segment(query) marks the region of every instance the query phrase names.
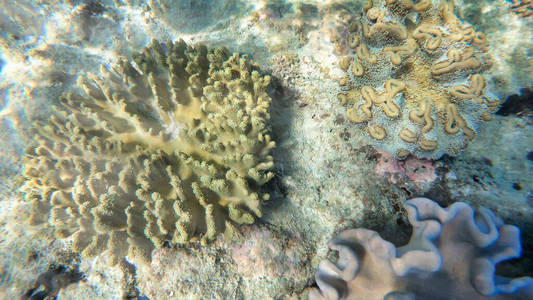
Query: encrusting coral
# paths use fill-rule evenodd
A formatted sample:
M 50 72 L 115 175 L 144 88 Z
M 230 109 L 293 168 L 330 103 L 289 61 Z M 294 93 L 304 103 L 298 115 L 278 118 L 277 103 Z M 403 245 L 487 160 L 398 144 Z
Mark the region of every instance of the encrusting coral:
M 404 246 L 397 248 L 391 243 L 382 239 L 376 232 L 365 229 L 351 229 L 341 232 L 330 244 L 330 248 L 339 252 L 339 257 L 336 263 L 325 260 L 320 263 L 315 278 L 319 289 L 312 290 L 309 295 L 310 300 L 329 299 L 362 299 L 366 300 L 383 299 L 411 300 L 420 299 L 533 299 L 533 278 L 525 277 L 511 279 L 494 275 L 497 263 L 520 256 L 521 251 L 519 230 L 514 226 L 505 224 L 488 209 L 482 208 L 476 212 L 466 203 L 458 202 L 446 208 L 440 207 L 437 203 L 425 198 L 416 198 L 406 202 L 405 207 L 409 215 L 409 221 L 414 228 L 409 243 Z
M 261 202 L 269 198 L 269 194 L 261 194 L 259 188 L 274 175 L 269 170 L 273 165 L 273 159 L 269 152 L 275 145 L 270 136 L 268 127 L 270 98 L 266 92 L 271 77 L 262 75 L 247 55 L 230 54 L 227 49 L 209 49 L 202 45 L 191 46 L 180 40 L 163 44 L 156 41 L 142 52 L 133 55 L 133 62 L 122 60 L 116 68 L 110 70 L 102 66 L 100 77 L 91 74 L 78 80 L 80 92 L 71 92 L 61 100 L 49 122 L 36 129 L 35 145 L 28 149 L 24 173 L 27 180 L 23 188 L 31 205 L 30 220 L 32 224 L 51 223 L 58 238 L 71 237 L 74 250 L 88 257 L 105 253 L 113 265 L 126 255 L 133 253 L 149 261 L 152 250 L 166 242 L 185 243 L 199 238 L 202 243 L 213 240 L 220 231 L 231 236 L 234 224 L 250 224 L 261 214 Z
M 491 120 L 500 103 L 487 89 L 487 78 L 482 74 L 492 66 L 487 52 L 485 36 L 470 25 L 460 20 L 454 13 L 453 1 L 407 0 L 375 0 L 365 2 L 362 17 L 353 17 L 347 20 L 336 49 L 345 49 L 346 54 L 339 59 L 339 66 L 346 74 L 339 82 L 343 92 L 338 95 L 342 105 L 347 105 L 347 118 L 365 130 L 374 144 L 401 159 L 411 154 L 426 158 L 438 158 L 444 154 L 456 155 L 473 139 L 481 122 Z

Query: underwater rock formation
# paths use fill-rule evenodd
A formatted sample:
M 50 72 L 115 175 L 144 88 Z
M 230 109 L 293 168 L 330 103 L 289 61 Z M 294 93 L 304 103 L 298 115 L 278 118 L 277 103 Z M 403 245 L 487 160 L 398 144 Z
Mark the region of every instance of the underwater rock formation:
M 35 145 L 28 149 L 24 173 L 27 180 L 23 188 L 26 200 L 31 204 L 30 224 L 50 223 L 58 238 L 72 237 L 72 249 L 88 257 L 105 253 L 114 265 L 125 255 L 136 254 L 147 261 L 153 249 L 166 242 L 184 243 L 198 239 L 203 243 L 213 240 L 220 231 L 231 236 L 234 224 L 251 224 L 256 216 L 261 216 L 261 202 L 269 198 L 268 194 L 260 194 L 259 188 L 272 177 L 273 157 L 268 153 L 276 145 L 270 138 L 268 124 L 271 98 L 265 93 L 271 77 L 262 75 L 247 55 L 230 54 L 227 49 L 209 49 L 202 45 L 190 46 L 181 40 L 164 44 L 156 42 L 133 56 L 133 62 L 122 60 L 114 70 L 101 67 L 101 77 L 90 74 L 77 80 L 82 92 L 71 92 L 62 99 L 50 121 L 36 128 Z
M 343 91 L 338 96 L 342 105 L 347 105 L 347 118 L 365 130 L 375 146 L 391 153 L 401 159 L 413 154 L 419 157 L 435 159 L 445 154 L 456 155 L 475 137 L 477 128 L 482 122 L 491 120 L 500 103 L 487 88 L 487 79 L 483 74 L 492 66 L 486 50 L 486 38 L 469 24 L 461 21 L 454 13 L 453 1 L 438 1 L 423 0 L 419 1 L 403 0 L 375 0 L 366 2 L 362 18 L 354 17 L 348 21 L 336 48 L 342 45 L 348 54 L 339 59 L 339 66 L 346 74 L 339 82 Z
M 533 278 L 525 277 L 513 279 L 501 277 L 494 274 L 496 263 L 520 256 L 521 250 L 519 228 L 505 224 L 488 209 L 482 207 L 476 213 L 467 203 L 457 202 L 446 208 L 440 207 L 437 203 L 425 198 L 416 198 L 406 202 L 405 206 L 413 231 L 409 244 L 397 248 L 391 243 L 382 239 L 377 232 L 365 229 L 352 229 L 341 232 L 330 244 L 330 248 L 339 252 L 339 260 L 335 263 L 325 260 L 320 263 L 315 278 L 320 290 L 313 290 L 309 295 L 309 300 L 328 299 L 460 299 L 533 299 Z

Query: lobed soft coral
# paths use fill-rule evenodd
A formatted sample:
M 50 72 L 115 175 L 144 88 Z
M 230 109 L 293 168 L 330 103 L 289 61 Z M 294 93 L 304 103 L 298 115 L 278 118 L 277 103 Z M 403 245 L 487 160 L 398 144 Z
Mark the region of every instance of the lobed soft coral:
M 497 263 L 520 256 L 521 251 L 519 230 L 514 226 L 505 224 L 488 209 L 482 208 L 476 212 L 466 203 L 458 202 L 446 208 L 440 207 L 437 203 L 425 198 L 416 198 L 406 202 L 405 207 L 409 215 L 409 221 L 414 228 L 409 243 L 401 247 L 397 248 L 391 243 L 382 239 L 376 232 L 365 229 L 352 229 L 341 232 L 330 244 L 330 248 L 339 252 L 339 257 L 336 263 L 325 260 L 320 263 L 315 278 L 320 290 L 316 289 L 309 294 L 309 300 L 329 299 L 362 299 L 366 300 L 397 299 L 409 300 L 420 299 L 533 299 L 533 278 L 525 277 L 512 279 L 495 275 L 495 268 Z
M 456 155 L 475 137 L 476 129 L 482 122 L 491 120 L 499 105 L 499 100 L 494 98 L 487 88 L 487 79 L 483 74 L 491 65 L 486 49 L 486 40 L 484 35 L 456 17 L 453 2 L 444 0 L 439 2 L 427 0 L 414 1 L 408 0 L 376 0 L 365 2 L 363 17 L 353 17 L 346 25 L 337 46 L 343 45 L 348 53 L 339 59 L 339 66 L 346 74 L 339 82 L 343 91 L 338 96 L 342 104 L 347 106 L 347 118 L 366 131 L 374 144 L 402 159 L 411 154 L 426 158 L 438 158 L 444 154 Z
M 50 121 L 36 129 L 35 145 L 28 149 L 24 172 L 26 199 L 31 205 L 30 223 L 34 224 L 51 223 L 58 238 L 72 237 L 74 250 L 88 257 L 104 253 L 111 258 L 112 265 L 127 254 L 136 254 L 148 261 L 154 247 L 161 247 L 165 242 L 183 243 L 198 239 L 203 243 L 213 240 L 218 233 L 232 234 L 233 224 L 248 224 L 261 215 L 261 202 L 269 198 L 268 194 L 260 194 L 259 188 L 272 177 L 273 158 L 268 153 L 276 144 L 271 140 L 268 127 L 270 98 L 266 92 L 270 78 L 262 75 L 247 55 L 229 54 L 227 49 L 209 49 L 202 45 L 190 46 L 181 40 L 164 44 L 156 42 L 133 56 L 133 62 L 122 60 L 114 70 L 101 67 L 101 77 L 90 74 L 77 80 L 82 92 L 71 92 L 62 99 Z

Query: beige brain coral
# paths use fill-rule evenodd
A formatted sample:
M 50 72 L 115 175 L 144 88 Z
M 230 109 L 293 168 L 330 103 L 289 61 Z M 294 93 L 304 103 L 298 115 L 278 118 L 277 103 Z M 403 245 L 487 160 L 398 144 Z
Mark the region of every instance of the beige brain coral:
M 268 133 L 269 107 L 271 100 L 266 91 L 270 78 L 262 75 L 247 55 L 229 54 L 226 49 L 209 50 L 203 45 L 191 46 L 181 41 L 161 45 L 158 41 L 134 56 L 133 62 L 122 60 L 116 69 L 101 68 L 101 76 L 90 75 L 79 79 L 80 92 L 69 92 L 50 121 L 37 130 L 34 146 L 29 148 L 24 174 L 27 179 L 24 189 L 31 208 L 30 222 L 35 224 L 50 222 L 59 238 L 72 237 L 74 250 L 88 257 L 105 252 L 113 264 L 127 254 L 136 254 L 149 261 L 151 251 L 165 242 L 184 243 L 199 238 L 203 242 L 212 241 L 219 232 L 232 233 L 233 224 L 253 223 L 255 216 L 261 216 L 261 201 L 268 199 L 268 194 L 260 194 L 259 188 L 272 177 L 273 158 L 268 154 L 275 144 Z
M 487 77 L 483 74 L 491 65 L 486 49 L 486 41 L 484 35 L 455 17 L 453 1 L 374 0 L 365 2 L 362 17 L 353 17 L 346 23 L 336 48 L 344 48 L 346 54 L 339 59 L 339 66 L 346 74 L 340 81 L 342 92 L 338 96 L 342 104 L 347 106 L 347 117 L 366 131 L 375 145 L 394 154 L 401 159 L 412 153 L 420 157 L 437 158 L 445 154 L 457 155 L 473 139 L 480 123 L 491 120 L 500 103 L 487 89 Z

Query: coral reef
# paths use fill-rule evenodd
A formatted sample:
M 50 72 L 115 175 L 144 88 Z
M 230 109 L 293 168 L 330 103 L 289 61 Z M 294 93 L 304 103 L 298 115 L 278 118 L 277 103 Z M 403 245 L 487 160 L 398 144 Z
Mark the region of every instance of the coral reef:
M 339 251 L 339 258 L 336 264 L 326 260 L 321 262 L 315 277 L 320 290 L 312 290 L 308 299 L 487 299 L 505 299 L 508 294 L 514 294 L 508 299 L 530 299 L 533 295 L 533 278 L 525 277 L 513 279 L 501 277 L 494 274 L 497 263 L 520 256 L 521 249 L 519 231 L 517 227 L 505 224 L 488 209 L 480 208 L 476 213 L 467 203 L 457 202 L 446 208 L 440 207 L 437 203 L 425 198 L 416 198 L 406 202 L 405 207 L 408 212 L 413 231 L 410 241 L 407 245 L 397 248 L 391 243 L 382 239 L 376 232 L 365 229 L 352 229 L 343 231 L 330 244 L 331 249 Z
M 409 0 L 366 1 L 363 16 L 347 18 L 340 39 L 336 40 L 336 48 L 348 53 L 339 59 L 339 66 L 346 74 L 339 82 L 343 91 L 338 96 L 342 104 L 348 106 L 346 113 L 349 120 L 357 124 L 367 132 L 374 145 L 391 153 L 400 159 L 412 154 L 425 158 L 438 158 L 444 154 L 457 155 L 475 136 L 476 130 L 482 122 L 491 120 L 500 103 L 487 87 L 487 78 L 482 74 L 492 66 L 487 52 L 485 36 L 467 23 L 463 22 L 455 15 L 453 2 L 442 0 L 439 5 L 427 0 L 414 2 Z
M 531 277 L 532 229 L 531 216 L 533 211 L 532 184 L 533 161 L 525 158 L 531 147 L 533 127 L 519 118 L 499 116 L 477 128 L 475 141 L 457 158 L 445 158 L 435 163 L 437 179 L 427 184 L 411 177 L 408 164 L 416 158 L 411 156 L 402 161 L 387 161 L 398 166 L 397 183 L 393 184 L 375 172 L 383 159 L 366 142 L 365 132 L 346 119 L 346 109 L 333 100 L 339 91 L 338 79 L 345 73 L 338 66 L 339 54 L 346 55 L 349 49 L 340 43 L 337 49 L 329 38 L 341 40 L 346 37 L 343 22 L 362 12 L 363 1 L 344 0 L 326 1 L 278 0 L 173 1 L 177 5 L 164 7 L 167 0 L 134 0 L 64 1 L 0 0 L 0 116 L 0 159 L 3 163 L 0 190 L 0 299 L 16 299 L 33 287 L 37 276 L 48 271 L 51 263 L 59 263 L 68 267 L 78 265 L 86 278 L 59 291 L 58 298 L 83 299 L 119 299 L 136 296 L 140 299 L 302 299 L 311 283 L 318 264 L 328 254 L 327 241 L 342 228 L 369 228 L 377 231 L 385 239 L 402 246 L 410 235 L 402 204 L 410 195 L 424 195 L 443 204 L 461 199 L 475 206 L 484 205 L 522 230 L 523 258 L 498 265 L 498 274 L 514 277 L 524 271 Z M 29 205 L 18 192 L 24 149 L 31 138 L 26 129 L 35 125 L 30 120 L 47 118 L 63 92 L 75 88 L 78 74 L 99 73 L 100 63 L 107 65 L 143 47 L 153 39 L 175 41 L 178 37 L 213 48 L 225 46 L 232 52 L 238 51 L 249 54 L 265 73 L 272 74 L 270 120 L 272 136 L 277 146 L 269 153 L 275 157 L 275 176 L 266 186 L 271 199 L 262 207 L 261 222 L 239 227 L 230 244 L 221 234 L 206 248 L 198 242 L 153 250 L 150 265 L 126 257 L 136 267 L 129 274 L 120 267 L 107 267 L 105 255 L 87 259 L 71 251 L 72 238 L 53 239 L 53 226 L 29 226 L 24 221 Z M 491 76 L 483 73 L 489 87 L 501 100 L 531 84 L 530 26 L 533 18 L 522 18 L 511 12 L 507 1 L 477 0 L 455 0 L 457 14 L 486 35 L 492 63 Z M 430 170 L 420 168 L 411 175 L 431 175 Z M 225 3 L 238 3 L 234 10 Z M 502 267 L 518 270 L 500 272 Z
M 148 261 L 151 251 L 166 242 L 183 243 L 199 239 L 204 243 L 214 239 L 218 233 L 232 234 L 234 224 L 251 224 L 256 216 L 261 216 L 261 201 L 269 198 L 268 194 L 260 195 L 259 188 L 274 175 L 267 171 L 274 164 L 269 152 L 275 145 L 268 133 L 269 107 L 271 99 L 265 92 L 271 78 L 259 74 L 259 70 L 246 55 L 231 54 L 225 49 L 209 49 L 202 45 L 190 46 L 181 40 L 164 44 L 155 41 L 141 53 L 134 54 L 132 62 L 123 60 L 112 70 L 102 66 L 100 77 L 91 74 L 78 80 L 80 92 L 74 91 L 63 97 L 50 121 L 36 128 L 35 145 L 28 148 L 24 171 L 26 199 L 31 205 L 30 224 L 51 224 L 58 238 L 71 237 L 73 250 L 90 257 L 104 252 L 115 265 L 124 255 L 135 254 Z

